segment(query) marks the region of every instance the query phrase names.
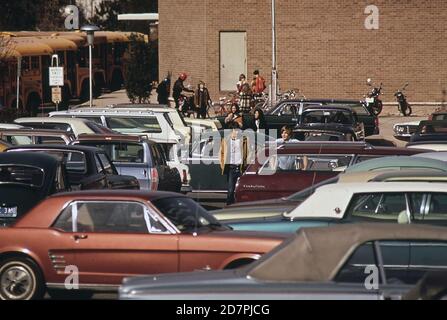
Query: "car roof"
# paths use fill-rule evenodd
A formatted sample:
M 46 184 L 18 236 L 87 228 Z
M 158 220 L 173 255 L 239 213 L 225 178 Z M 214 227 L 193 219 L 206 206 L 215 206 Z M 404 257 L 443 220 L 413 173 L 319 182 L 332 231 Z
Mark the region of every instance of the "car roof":
M 352 109 L 348 107 L 337 106 L 331 105 L 308 105 L 310 106 L 306 106 L 303 108 L 303 112 L 317 111 L 320 110 L 335 110 L 352 112 Z
M 436 125 L 440 126 L 447 127 L 447 120 L 421 120 L 419 126 L 421 127 L 425 125 Z
M 84 124 L 90 121 L 90 120 L 85 119 L 66 117 L 68 118 L 59 117 L 55 118 L 47 117 L 28 117 L 24 118 L 19 118 L 15 120 L 18 123 L 58 123 L 77 124 L 81 123 Z
M 2 123 L 0 123 L 0 129 L 20 129 L 25 127 L 18 124 Z
M 409 168 L 407 169 L 413 168 L 433 170 L 443 171 L 447 171 L 447 164 L 446 162 L 434 159 L 425 158 L 422 156 L 389 156 L 387 157 L 383 157 L 372 159 L 358 163 L 347 168 L 345 172 L 363 171 L 380 170 L 402 168 L 400 169 Z
M 409 192 L 447 192 L 447 184 L 440 182 L 415 181 L 395 182 L 382 182 L 344 182 L 324 185 L 319 187 L 313 194 L 297 207 L 288 213 L 284 213 L 284 217 L 297 219 L 302 218 L 315 218 L 342 219 L 345 212 L 348 208 L 350 200 L 354 194 L 365 193 L 365 194 L 378 193 Z M 331 199 L 331 201 L 323 201 L 326 199 Z M 339 210 L 335 210 L 337 207 Z
M 70 151 L 91 152 L 96 152 L 100 151 L 103 152 L 102 150 L 95 147 L 79 145 L 64 145 L 44 144 L 41 144 L 37 145 L 27 145 L 15 146 L 8 149 L 6 151 L 13 150 L 57 150 Z
M 316 99 L 296 99 L 284 100 L 278 103 L 278 105 L 284 103 L 292 102 L 293 103 L 302 103 L 300 102 L 307 103 L 319 103 L 328 104 L 332 103 L 337 104 L 362 104 L 364 103 L 360 100 L 352 100 L 336 99 L 332 99 L 324 98 L 320 99 L 314 98 Z
M 52 198 L 69 197 L 75 198 L 90 197 L 95 197 L 99 199 L 106 199 L 115 197 L 117 198 L 121 197 L 126 198 L 139 198 L 151 201 L 163 198 L 182 197 L 186 197 L 185 195 L 173 192 L 161 191 L 135 190 L 118 189 L 116 190 L 95 190 L 75 191 L 59 193 L 52 196 Z
M 247 275 L 255 279 L 267 281 L 332 281 L 340 270 L 359 246 L 367 242 L 383 240 L 392 241 L 412 240 L 447 241 L 447 233 L 443 227 L 411 224 L 407 225 L 374 223 L 361 223 L 357 224 L 348 224 L 326 227 L 300 228 L 297 234 L 274 249 L 246 268 Z
M 37 135 L 59 136 L 62 135 L 69 136 L 73 136 L 73 134 L 63 130 L 42 129 L 26 128 L 22 128 L 20 129 L 0 129 L 0 135 L 17 134 L 24 134 L 32 136 Z
M 338 175 L 338 183 L 357 182 L 365 182 L 372 181 L 370 182 L 391 181 L 436 181 L 447 181 L 447 172 L 443 172 L 422 170 L 379 170 L 375 171 L 369 171 L 349 172 L 345 172 Z
M 26 165 L 38 167 L 44 169 L 44 171 L 51 170 L 57 166 L 59 162 L 56 158 L 50 155 L 44 154 L 39 154 L 28 152 L 21 153 L 13 152 L 2 152 L 0 155 L 0 165 L 8 164 L 15 165 Z
M 69 111 L 53 112 L 50 114 L 53 118 L 59 119 L 63 115 L 71 116 L 72 115 L 77 115 L 81 114 L 84 115 L 88 114 L 93 115 L 109 115 L 122 114 L 137 115 L 152 116 L 156 116 L 156 112 L 146 108 L 118 108 L 96 107 L 90 108 L 82 108 L 67 110 Z M 57 117 L 53 116 L 57 115 Z
M 435 152 L 429 152 L 418 155 L 419 156 L 425 158 L 434 159 L 442 161 L 447 161 L 447 152 L 445 151 L 439 151 Z
M 377 147 L 365 142 L 334 141 L 301 141 L 295 142 L 282 144 L 278 144 L 277 151 L 280 154 L 294 153 L 305 152 L 314 152 L 318 151 L 325 152 L 356 152 L 360 150 L 369 150 L 374 151 L 374 153 L 380 154 L 380 152 L 386 152 L 401 153 L 405 154 L 410 153 L 410 154 L 421 152 L 427 152 L 427 150 L 410 149 L 401 147 Z

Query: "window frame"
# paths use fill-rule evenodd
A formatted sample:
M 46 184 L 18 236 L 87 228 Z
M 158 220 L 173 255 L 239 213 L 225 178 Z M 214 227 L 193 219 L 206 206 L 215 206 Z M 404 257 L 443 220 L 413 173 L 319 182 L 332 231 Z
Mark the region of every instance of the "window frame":
M 77 231 L 77 218 L 74 217 L 73 209 L 71 209 L 71 216 L 72 222 L 71 231 L 68 231 L 57 228 L 55 226 L 66 209 L 75 205 L 78 206 L 79 203 L 85 204 L 86 203 L 105 203 L 109 204 L 114 202 L 125 203 L 137 204 L 143 207 L 144 213 L 144 219 L 147 230 L 147 233 L 115 233 L 118 234 L 127 234 L 144 235 L 159 234 L 169 235 L 176 234 L 179 232 L 170 225 L 166 223 L 165 218 L 156 212 L 151 206 L 146 203 L 141 201 L 129 200 L 88 200 L 76 199 L 78 200 L 69 201 L 65 203 L 52 223 L 51 228 L 60 232 L 72 234 L 77 233 L 108 234 L 103 232 L 81 232 Z M 153 231 L 151 227 L 150 218 L 162 224 L 166 231 Z

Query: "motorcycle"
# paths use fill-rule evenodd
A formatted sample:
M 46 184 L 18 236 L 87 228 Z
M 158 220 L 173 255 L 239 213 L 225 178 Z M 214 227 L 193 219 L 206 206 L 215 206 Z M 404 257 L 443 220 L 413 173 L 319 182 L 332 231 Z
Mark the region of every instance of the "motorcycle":
M 374 87 L 372 83 L 371 79 L 367 78 L 367 85 L 372 86 L 374 88 L 366 95 L 365 100 L 366 106 L 371 110 L 373 114 L 377 116 L 378 115 L 382 112 L 383 107 L 383 103 L 380 99 L 380 95 L 384 93 L 381 92 L 382 88 L 382 82 L 379 87 Z
M 192 113 L 193 115 L 195 111 L 194 95 L 190 96 L 189 97 L 182 94 L 179 98 L 179 110 L 184 117 L 190 117 Z
M 398 103 L 398 109 L 400 113 L 402 113 L 403 116 L 410 116 L 412 112 L 412 110 L 411 106 L 407 101 L 404 91 L 409 84 L 410 83 L 406 83 L 402 89 L 398 89 L 395 93 L 394 96 L 395 96 Z

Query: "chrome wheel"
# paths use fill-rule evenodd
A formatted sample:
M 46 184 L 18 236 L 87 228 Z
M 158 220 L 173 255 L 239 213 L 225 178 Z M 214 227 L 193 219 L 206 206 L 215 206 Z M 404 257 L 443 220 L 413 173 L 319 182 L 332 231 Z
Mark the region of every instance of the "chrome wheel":
M 34 272 L 31 267 L 26 264 L 19 261 L 12 261 L 3 265 L 0 270 L 0 298 L 10 300 L 20 300 L 31 299 L 35 295 L 36 289 L 36 277 Z

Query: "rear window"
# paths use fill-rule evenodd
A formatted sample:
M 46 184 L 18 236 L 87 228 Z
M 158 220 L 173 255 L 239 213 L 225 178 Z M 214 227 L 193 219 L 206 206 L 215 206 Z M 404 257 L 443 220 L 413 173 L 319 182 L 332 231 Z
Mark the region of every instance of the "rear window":
M 17 135 L 6 135 L 2 134 L 0 138 L 3 141 L 8 143 L 12 145 L 25 145 L 32 144 L 32 138 L 31 136 Z
M 353 122 L 351 112 L 346 111 L 334 110 L 313 110 L 315 111 L 310 111 L 303 113 L 303 123 L 320 123 L 322 124 L 329 123 L 352 124 Z
M 106 119 L 108 127 L 112 129 L 121 133 L 161 133 L 162 131 L 159 123 L 156 117 L 121 117 L 107 117 Z
M 42 187 L 44 179 L 44 173 L 42 169 L 37 167 L 28 166 L 12 165 L 0 165 L 0 184 L 17 184 L 28 185 L 34 187 Z
M 86 173 L 87 171 L 87 167 L 85 153 L 78 151 L 72 151 L 72 152 L 57 150 L 43 150 L 27 149 L 26 152 L 37 152 L 42 153 L 49 154 L 65 164 L 67 172 Z
M 82 145 L 86 145 L 96 147 L 104 151 L 108 155 L 111 160 L 115 162 L 128 163 L 145 163 L 144 154 L 144 148 L 142 144 L 135 143 L 119 142 L 102 143 L 92 142 L 82 142 Z

